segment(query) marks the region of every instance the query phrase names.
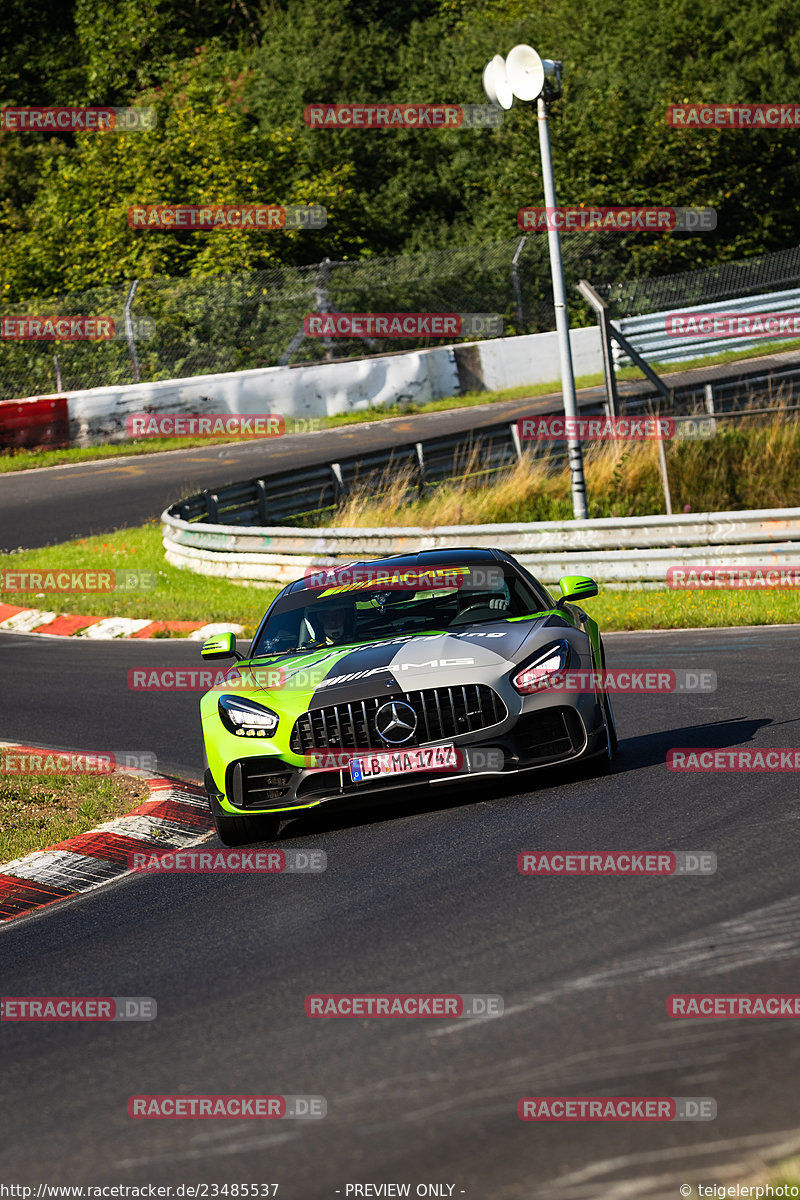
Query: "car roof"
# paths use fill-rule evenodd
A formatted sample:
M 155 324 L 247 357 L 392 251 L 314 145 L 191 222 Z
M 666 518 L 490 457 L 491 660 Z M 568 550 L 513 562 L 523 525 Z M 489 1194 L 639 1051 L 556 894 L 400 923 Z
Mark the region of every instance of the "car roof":
M 374 559 L 337 563 L 335 567 L 318 567 L 317 579 L 328 571 L 333 573 L 359 566 L 368 566 L 372 568 L 415 568 L 467 566 L 499 561 L 509 561 L 506 555 L 491 548 L 467 547 L 432 549 L 410 553 L 405 553 Z M 290 585 L 289 592 L 295 593 L 315 586 L 310 578 L 306 577 Z

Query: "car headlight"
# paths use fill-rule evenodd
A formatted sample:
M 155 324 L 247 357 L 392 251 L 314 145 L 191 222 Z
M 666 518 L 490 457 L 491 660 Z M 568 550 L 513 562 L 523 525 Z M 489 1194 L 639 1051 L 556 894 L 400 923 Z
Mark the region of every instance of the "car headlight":
M 523 694 L 531 694 L 547 688 L 553 676 L 564 670 L 569 662 L 570 650 L 569 643 L 565 640 L 560 640 L 552 645 L 510 678 L 516 690 Z
M 224 695 L 218 700 L 218 711 L 221 722 L 226 729 L 238 736 L 257 737 L 266 737 L 275 731 L 279 723 L 279 717 L 275 712 L 247 699 Z

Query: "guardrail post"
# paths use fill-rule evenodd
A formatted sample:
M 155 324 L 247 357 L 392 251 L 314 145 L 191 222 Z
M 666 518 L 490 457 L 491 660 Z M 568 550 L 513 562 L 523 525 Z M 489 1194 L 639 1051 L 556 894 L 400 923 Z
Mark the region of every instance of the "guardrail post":
M 417 442 L 415 446 L 417 458 L 419 476 L 418 493 L 418 497 L 422 496 L 426 488 L 427 483 L 426 476 L 426 470 L 424 456 L 424 446 L 422 442 Z
M 714 391 L 712 383 L 706 383 L 704 391 L 706 412 L 713 417 L 715 417 L 715 412 Z M 716 420 L 712 420 L 711 426 L 713 433 L 716 433 Z
M 346 492 L 340 463 L 336 462 L 330 462 L 330 469 L 334 478 L 334 482 L 336 487 L 336 501 L 337 503 L 345 496 Z
M 258 505 L 259 517 L 261 524 L 265 526 L 269 523 L 268 518 L 266 483 L 264 479 L 256 479 L 255 484 L 256 496 Z

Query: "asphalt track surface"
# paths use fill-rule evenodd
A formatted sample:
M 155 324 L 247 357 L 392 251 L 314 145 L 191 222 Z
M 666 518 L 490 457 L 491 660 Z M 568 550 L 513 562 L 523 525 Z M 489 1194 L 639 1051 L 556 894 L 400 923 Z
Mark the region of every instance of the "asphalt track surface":
M 790 747 L 800 745 L 796 692 L 800 625 L 773 628 L 610 635 L 608 664 L 713 669 L 719 678 L 715 693 L 616 698 L 622 749 L 612 776 L 541 774 L 490 786 L 437 791 L 356 812 L 320 813 L 286 828 L 287 845 L 323 848 L 329 863 L 323 876 L 133 876 L 0 929 L 3 995 L 148 995 L 158 1001 L 158 1019 L 148 1024 L 2 1024 L 1 1180 L 20 1184 L 148 1184 L 278 1182 L 283 1200 L 344 1196 L 352 1183 L 451 1184 L 453 1196 L 480 1199 L 678 1197 L 680 1184 L 741 1177 L 758 1159 L 799 1150 L 798 1024 L 789 1020 L 669 1020 L 664 1003 L 673 992 L 798 992 L 800 901 L 797 893 L 799 800 L 793 775 L 669 774 L 665 754 L 673 746 Z M 94 644 L 0 634 L 0 725 L 4 736 L 78 748 L 142 748 L 196 776 L 201 767 L 196 694 L 133 694 L 125 686 L 130 665 L 196 666 L 199 647 L 183 642 Z M 713 849 L 720 860 L 717 874 L 706 878 L 525 879 L 515 869 L 518 851 L 536 849 Z M 515 1112 L 520 1096 L 549 1095 L 713 1096 L 720 1110 L 714 1123 L 520 1123 Z M 310 1020 L 302 1007 L 308 992 L 417 992 L 502 994 L 506 1014 L 495 1020 Z M 329 1115 L 322 1121 L 133 1121 L 126 1114 L 133 1093 L 323 1094 Z
M 472 430 L 529 414 L 563 411 L 561 391 L 538 397 L 389 419 L 313 433 L 90 462 L 0 475 L 0 552 L 42 546 L 140 524 L 158 517 L 165 507 L 200 490 L 293 468 L 300 469 L 360 453 L 411 444 L 422 439 Z M 799 365 L 800 352 L 784 352 L 751 360 L 670 373 L 663 378 L 673 388 L 698 387 L 707 382 L 741 380 L 746 392 L 746 380 Z M 601 404 L 606 397 L 602 386 L 580 389 L 577 400 L 580 407 Z M 648 395 L 648 384 L 626 380 L 617 386 L 622 398 Z
M 389 419 L 316 432 L 90 462 L 0 475 L 0 511 L 4 515 L 0 532 L 0 553 L 23 546 L 30 548 L 137 525 L 159 516 L 167 505 L 203 489 L 295 468 L 300 469 L 362 452 L 415 443 L 420 438 L 445 436 L 537 412 L 555 411 L 560 405 L 560 396 L 548 396 Z M 604 396 L 601 388 L 583 390 L 581 404 L 597 403 Z

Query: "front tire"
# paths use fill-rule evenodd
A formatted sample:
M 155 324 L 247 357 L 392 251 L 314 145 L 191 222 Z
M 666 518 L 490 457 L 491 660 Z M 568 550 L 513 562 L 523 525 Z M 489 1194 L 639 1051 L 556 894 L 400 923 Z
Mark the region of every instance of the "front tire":
M 608 693 L 604 691 L 601 703 L 608 744 L 608 760 L 611 761 L 618 750 L 619 742 L 611 703 Z M 601 668 L 605 673 L 606 667 L 606 661 L 604 645 L 600 637 L 600 646 Z
M 269 841 L 277 838 L 282 819 L 279 814 L 233 815 L 225 812 L 221 807 L 217 796 L 209 794 L 209 804 L 216 834 L 225 846 L 240 846 L 254 842 Z

